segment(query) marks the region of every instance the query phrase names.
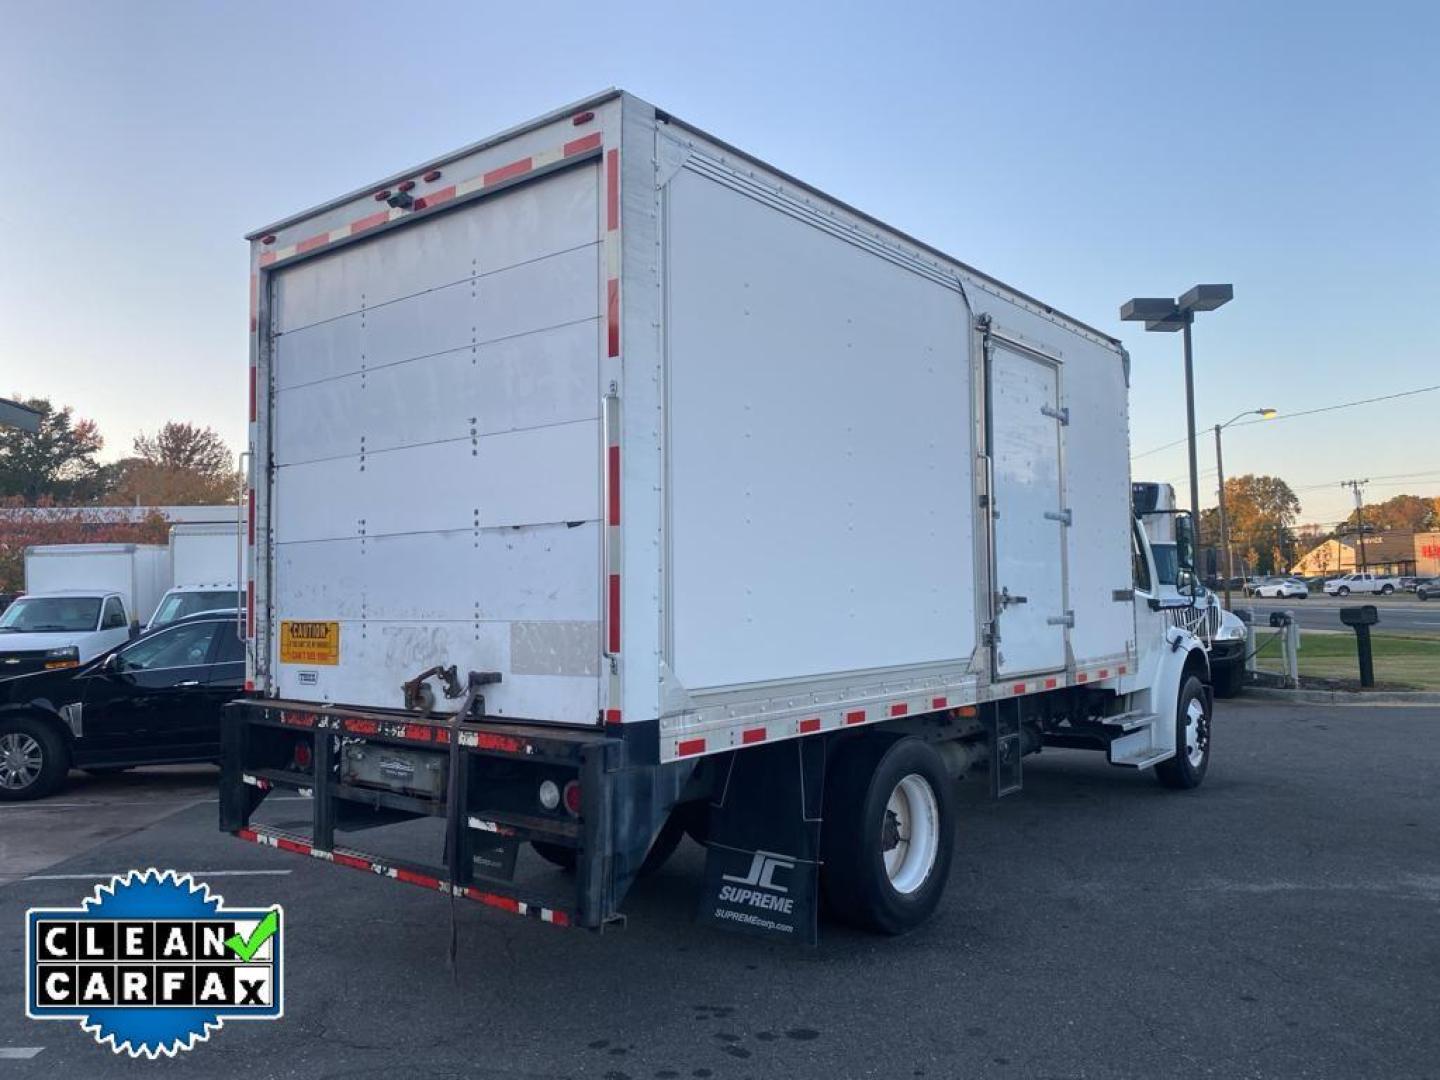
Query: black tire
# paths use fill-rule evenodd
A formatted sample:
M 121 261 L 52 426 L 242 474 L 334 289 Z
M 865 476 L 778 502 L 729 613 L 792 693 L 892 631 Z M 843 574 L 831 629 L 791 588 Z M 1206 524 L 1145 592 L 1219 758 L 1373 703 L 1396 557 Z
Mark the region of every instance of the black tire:
M 39 718 L 22 716 L 0 720 L 0 801 L 23 801 L 41 798 L 54 792 L 64 783 L 69 767 L 69 754 L 63 738 L 53 725 Z
M 1391 595 L 1395 591 L 1393 586 L 1387 584 L 1381 588 L 1381 594 L 1386 596 Z
M 685 834 L 684 822 L 679 814 L 672 813 L 653 841 L 637 873 L 637 877 L 644 877 L 660 869 L 673 853 Z M 541 841 L 531 841 L 531 847 L 545 860 L 567 872 L 573 872 L 577 862 L 577 849 Z
M 1351 591 L 1348 586 L 1340 586 L 1337 590 L 1337 596 L 1344 597 L 1349 595 Z
M 1217 697 L 1222 698 L 1231 698 L 1240 694 L 1244 684 L 1244 667 L 1242 662 L 1237 661 L 1212 667 L 1212 686 Z
M 821 842 L 822 860 L 821 884 L 828 909 L 840 922 L 875 932 L 894 935 L 908 932 L 930 917 L 944 892 L 952 862 L 954 839 L 953 783 L 935 746 L 917 738 L 871 736 L 840 744 L 826 780 Z M 919 850 L 916 872 L 924 874 L 919 883 L 901 891 L 886 871 L 885 852 L 894 850 L 907 838 L 894 836 L 899 824 L 887 805 L 903 784 L 914 779 L 922 786 L 914 790 L 933 797 L 933 815 L 905 800 L 915 814 L 911 821 L 927 820 L 936 847 L 927 868 L 924 856 L 929 844 Z
M 1154 767 L 1156 777 L 1164 787 L 1186 791 L 1199 787 L 1205 777 L 1210 761 L 1211 716 L 1204 687 L 1200 679 L 1192 675 L 1185 679 L 1179 695 L 1176 723 L 1176 756 Z M 1196 761 L 1192 759 L 1188 743 L 1189 713 L 1191 703 L 1197 701 L 1201 711 L 1198 727 L 1196 743 L 1199 749 Z

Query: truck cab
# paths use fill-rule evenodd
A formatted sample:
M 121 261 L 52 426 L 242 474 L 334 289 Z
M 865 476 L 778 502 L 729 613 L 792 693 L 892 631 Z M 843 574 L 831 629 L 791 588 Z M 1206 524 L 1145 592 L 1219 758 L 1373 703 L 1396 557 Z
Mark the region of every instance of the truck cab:
M 25 595 L 15 600 L 0 616 L 0 679 L 46 670 L 78 666 L 127 641 L 139 627 L 133 623 L 126 598 L 121 593 L 81 590 L 68 590 Z

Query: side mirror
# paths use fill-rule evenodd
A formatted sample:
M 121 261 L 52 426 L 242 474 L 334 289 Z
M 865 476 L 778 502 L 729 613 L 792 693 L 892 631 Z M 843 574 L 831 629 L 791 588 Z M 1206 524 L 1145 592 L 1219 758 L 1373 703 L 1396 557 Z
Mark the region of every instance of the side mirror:
M 1174 527 L 1176 544 L 1177 580 L 1182 592 L 1187 592 L 1193 598 L 1197 593 L 1197 576 L 1195 572 L 1195 527 L 1193 518 L 1188 511 L 1177 511 L 1174 516 Z
M 112 652 L 106 656 L 101 665 L 100 670 L 108 674 L 116 673 L 120 670 L 121 664 L 120 658 L 118 652 Z

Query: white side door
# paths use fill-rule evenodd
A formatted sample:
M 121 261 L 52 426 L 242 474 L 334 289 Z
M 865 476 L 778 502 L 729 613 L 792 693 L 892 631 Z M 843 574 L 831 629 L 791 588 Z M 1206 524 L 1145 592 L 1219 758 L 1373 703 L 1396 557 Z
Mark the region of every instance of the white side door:
M 992 338 L 987 357 L 989 406 L 988 439 L 992 470 L 991 511 L 994 562 L 992 608 L 996 638 L 993 652 L 995 677 L 1002 678 L 1064 670 L 1067 656 L 1064 524 L 1058 363 Z

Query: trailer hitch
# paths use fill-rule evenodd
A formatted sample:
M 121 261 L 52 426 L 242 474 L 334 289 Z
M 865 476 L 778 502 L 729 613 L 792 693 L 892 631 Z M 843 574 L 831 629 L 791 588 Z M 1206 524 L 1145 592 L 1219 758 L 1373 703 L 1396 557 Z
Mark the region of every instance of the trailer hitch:
M 483 719 L 485 712 L 485 701 L 479 687 L 502 681 L 502 673 L 469 671 L 465 687 L 460 684 L 456 665 L 447 666 L 435 665 L 401 685 L 404 708 L 427 715 L 433 712 L 435 705 L 435 695 L 427 680 L 433 677 L 440 680 L 445 697 L 452 700 L 469 695 L 469 700 L 459 709 L 459 714 Z

